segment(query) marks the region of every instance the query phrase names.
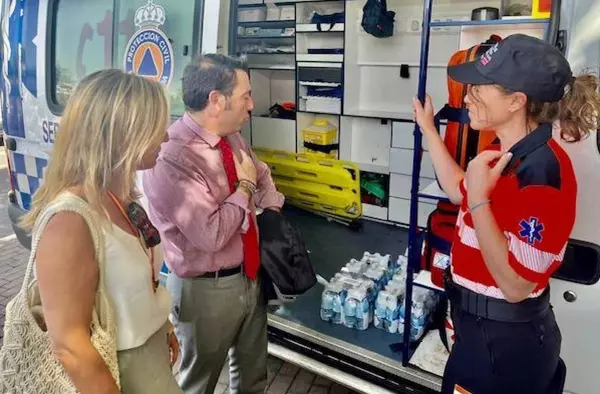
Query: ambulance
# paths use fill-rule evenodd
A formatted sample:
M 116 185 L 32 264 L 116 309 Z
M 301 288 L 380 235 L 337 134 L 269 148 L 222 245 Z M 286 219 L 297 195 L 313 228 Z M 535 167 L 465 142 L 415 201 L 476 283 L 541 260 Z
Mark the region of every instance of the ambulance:
M 229 52 L 228 40 L 238 33 L 230 24 L 237 0 L 1 0 L 1 37 L 0 56 L 2 67 L 0 81 L 4 143 L 7 155 L 11 189 L 8 194 L 8 211 L 18 240 L 26 247 L 30 248 L 30 238 L 17 225 L 18 220 L 31 206 L 32 196 L 41 184 L 58 133 L 61 113 L 72 89 L 85 75 L 103 68 L 116 67 L 156 78 L 167 86 L 171 98 L 173 120 L 184 112 L 180 90 L 181 71 L 197 52 Z M 294 302 L 269 314 L 269 353 L 275 356 L 362 393 L 431 393 L 440 391 L 442 376 L 410 363 L 404 363 L 396 345 L 401 342 L 400 336 L 393 337 L 373 328 L 362 331 L 333 326 L 319 318 L 322 287 L 318 285 Z M 551 282 L 552 302 L 563 337 L 561 356 L 567 364 L 566 393 L 594 394 L 600 391 L 596 375 L 600 369 L 600 341 L 597 335 L 600 321 L 600 211 L 597 206 L 600 193 L 600 137 L 593 130 L 590 138 L 576 144 L 563 144 L 573 161 L 578 183 L 577 219 L 563 266 Z M 394 243 L 400 254 L 406 246 L 406 228 L 398 225 L 391 230 L 365 216 L 362 232 L 358 233 L 341 225 L 295 210 L 289 214 L 305 236 L 316 271 L 329 278 L 335 273 L 326 264 L 344 265 L 348 249 L 377 251 L 377 246 L 385 242 Z M 600 1 L 594 0 L 552 0 L 559 3 L 561 12 L 551 17 L 560 19 L 559 41 L 576 73 L 585 69 L 600 72 Z M 470 4 L 473 9 L 502 1 L 435 0 L 434 4 Z M 365 0 L 345 0 L 347 6 L 362 8 Z M 290 7 L 303 2 L 270 0 Z M 354 81 L 346 80 L 347 90 Z M 392 8 L 395 2 L 388 0 L 388 7 Z M 251 0 L 261 4 L 268 0 Z M 152 63 L 144 57 L 152 56 Z M 418 23 L 412 27 L 419 31 Z

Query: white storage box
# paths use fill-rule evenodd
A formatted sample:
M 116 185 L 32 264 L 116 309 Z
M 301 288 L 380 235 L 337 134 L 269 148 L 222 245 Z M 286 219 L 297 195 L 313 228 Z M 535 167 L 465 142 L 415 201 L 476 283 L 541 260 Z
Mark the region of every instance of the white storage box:
M 268 7 L 267 5 L 266 16 L 266 20 L 269 21 L 275 21 L 280 20 L 280 8 L 276 6 L 269 5 Z
M 266 9 L 262 7 L 260 8 L 256 8 L 240 9 L 238 12 L 238 18 L 239 22 L 258 22 L 265 21 L 266 15 Z
M 311 112 L 321 112 L 326 113 L 341 114 L 341 99 L 339 98 L 330 97 L 310 96 L 306 96 L 306 111 Z
M 280 8 L 280 20 L 295 20 L 295 6 L 293 5 L 287 5 L 285 6 L 278 7 Z

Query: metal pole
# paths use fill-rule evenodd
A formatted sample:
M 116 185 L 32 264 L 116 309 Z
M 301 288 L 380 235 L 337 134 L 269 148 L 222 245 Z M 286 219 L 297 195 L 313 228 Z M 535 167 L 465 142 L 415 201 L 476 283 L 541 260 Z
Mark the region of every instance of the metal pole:
M 413 272 L 418 271 L 420 260 L 421 250 L 417 247 L 418 203 L 419 183 L 422 149 L 422 135 L 420 129 L 415 122 L 414 135 L 414 148 L 412 177 L 410 214 L 409 225 L 408 258 L 406 294 L 405 301 L 403 361 L 403 365 L 406 366 L 409 360 L 411 321 L 412 291 L 413 287 Z M 421 102 L 425 102 L 428 61 L 430 38 L 430 27 L 432 12 L 433 0 L 424 0 L 422 32 L 421 49 L 419 71 L 418 97 Z

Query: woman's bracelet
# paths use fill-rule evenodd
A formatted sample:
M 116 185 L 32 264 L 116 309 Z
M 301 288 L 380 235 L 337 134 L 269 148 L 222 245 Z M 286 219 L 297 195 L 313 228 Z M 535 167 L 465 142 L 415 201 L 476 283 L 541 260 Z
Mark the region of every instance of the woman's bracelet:
M 473 205 L 473 206 L 468 208 L 471 213 L 476 209 L 480 207 L 481 206 L 491 203 L 491 200 L 489 199 L 484 201 L 483 201 Z

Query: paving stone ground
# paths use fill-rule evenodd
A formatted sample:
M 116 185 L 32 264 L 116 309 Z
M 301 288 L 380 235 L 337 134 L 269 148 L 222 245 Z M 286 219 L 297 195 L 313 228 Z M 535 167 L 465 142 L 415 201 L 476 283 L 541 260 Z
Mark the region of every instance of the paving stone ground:
M 6 194 L 9 189 L 9 184 L 3 147 L 0 147 L 0 347 L 2 343 L 3 330 L 6 304 L 13 298 L 20 288 L 29 255 L 28 251 L 20 245 L 13 233 L 7 213 L 7 203 Z M 269 382 L 267 394 L 336 394 L 351 393 L 351 391 L 328 380 L 313 374 L 296 366 L 270 356 L 268 364 L 268 376 Z M 228 371 L 224 368 L 214 394 L 224 394 L 228 392 Z

